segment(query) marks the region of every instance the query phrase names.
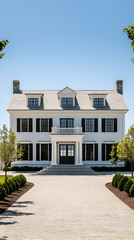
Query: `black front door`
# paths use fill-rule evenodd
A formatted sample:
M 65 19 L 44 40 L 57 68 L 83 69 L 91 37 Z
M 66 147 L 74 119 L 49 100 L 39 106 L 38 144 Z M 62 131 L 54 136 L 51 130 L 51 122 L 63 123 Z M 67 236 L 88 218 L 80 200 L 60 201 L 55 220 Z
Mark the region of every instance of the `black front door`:
M 74 164 L 74 155 L 75 151 L 74 144 L 61 144 L 60 147 L 60 164 Z

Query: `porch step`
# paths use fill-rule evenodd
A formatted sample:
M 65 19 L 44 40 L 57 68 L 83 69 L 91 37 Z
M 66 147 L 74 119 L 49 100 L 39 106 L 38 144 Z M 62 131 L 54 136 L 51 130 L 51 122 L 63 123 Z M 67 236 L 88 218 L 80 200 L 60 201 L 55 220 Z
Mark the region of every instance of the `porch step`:
M 97 173 L 88 166 L 80 165 L 77 166 L 73 165 L 59 165 L 55 166 L 50 166 L 41 170 L 38 173 L 37 171 L 37 175 L 97 175 Z

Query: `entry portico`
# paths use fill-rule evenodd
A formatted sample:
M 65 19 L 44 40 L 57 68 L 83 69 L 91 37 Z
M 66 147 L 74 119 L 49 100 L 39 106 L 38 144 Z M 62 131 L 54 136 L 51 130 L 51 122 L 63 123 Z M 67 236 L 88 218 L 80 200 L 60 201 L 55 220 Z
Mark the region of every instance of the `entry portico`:
M 79 165 L 83 165 L 82 156 L 82 140 L 84 136 L 85 135 L 79 134 L 75 135 L 71 134 L 67 135 L 60 135 L 52 134 L 48 136 L 50 136 L 52 144 L 52 158 L 51 165 L 66 164 L 72 164 Z

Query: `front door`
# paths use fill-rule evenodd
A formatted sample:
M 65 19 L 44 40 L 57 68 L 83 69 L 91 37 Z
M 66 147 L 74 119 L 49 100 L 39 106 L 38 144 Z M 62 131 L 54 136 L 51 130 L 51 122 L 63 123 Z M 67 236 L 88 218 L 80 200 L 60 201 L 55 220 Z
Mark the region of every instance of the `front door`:
M 74 159 L 75 149 L 74 144 L 60 144 L 60 164 L 74 164 Z

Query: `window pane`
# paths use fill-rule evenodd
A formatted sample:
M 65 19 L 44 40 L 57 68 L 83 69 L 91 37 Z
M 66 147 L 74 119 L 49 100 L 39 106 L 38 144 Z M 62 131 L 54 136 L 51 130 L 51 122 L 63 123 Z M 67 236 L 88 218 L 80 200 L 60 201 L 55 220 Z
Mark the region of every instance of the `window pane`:
M 68 156 L 74 156 L 74 145 L 68 145 Z
M 28 132 L 28 119 L 22 119 L 22 132 Z
M 61 105 L 64 106 L 72 106 L 73 104 L 73 98 L 61 98 Z
M 86 144 L 86 160 L 93 160 L 93 144 Z
M 22 160 L 28 160 L 28 144 L 21 144 L 22 152 L 23 153 Z
M 113 119 L 106 119 L 105 122 L 105 131 L 108 132 L 113 132 L 114 130 L 114 123 Z
M 114 144 L 106 144 L 106 160 L 109 160 L 111 158 L 109 154 L 110 154 L 112 150 L 112 145 Z
M 67 127 L 67 123 L 66 119 L 60 119 L 60 127 L 62 128 L 66 128 Z
M 41 132 L 48 132 L 48 119 L 41 119 Z
M 66 156 L 66 145 L 60 145 L 60 156 Z
M 94 98 L 94 106 L 97 107 L 103 107 L 104 105 L 104 99 L 102 98 Z
M 86 132 L 93 132 L 94 130 L 94 123 L 93 119 L 86 119 L 86 125 L 85 127 L 86 129 L 85 128 Z
M 41 160 L 48 160 L 48 144 L 41 144 Z
M 38 98 L 28 98 L 28 106 L 38 106 Z

